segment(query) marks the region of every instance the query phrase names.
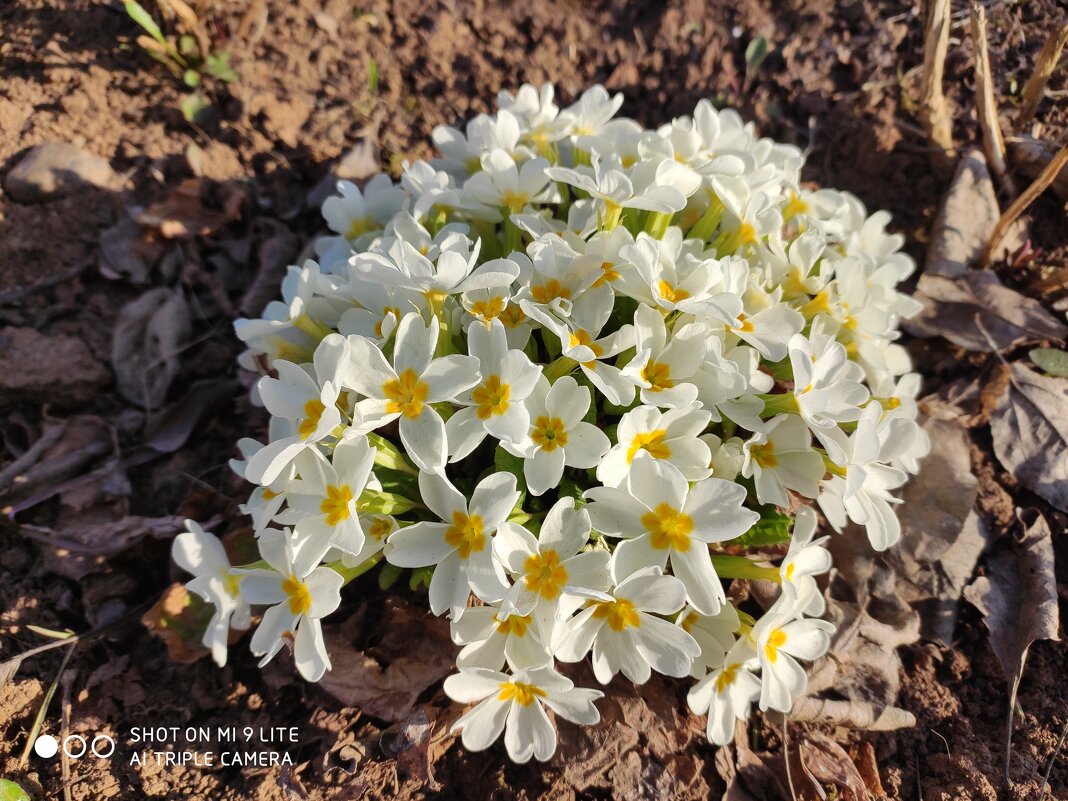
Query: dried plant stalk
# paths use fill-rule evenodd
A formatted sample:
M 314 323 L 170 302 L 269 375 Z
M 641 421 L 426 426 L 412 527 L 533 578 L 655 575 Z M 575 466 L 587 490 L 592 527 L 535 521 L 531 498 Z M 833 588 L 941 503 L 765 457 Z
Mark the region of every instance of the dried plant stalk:
M 982 260 L 982 267 L 988 267 L 992 256 L 1005 233 L 1009 227 L 1034 201 L 1044 191 L 1052 184 L 1059 174 L 1068 164 L 1068 145 L 1060 150 L 1028 188 L 1019 196 L 1001 216 L 992 234 Z
M 1007 143 L 1010 159 L 1017 173 L 1024 175 L 1031 179 L 1037 178 L 1058 152 L 1056 146 L 1048 142 L 1042 141 L 1026 135 L 1008 137 Z M 1052 188 L 1063 200 L 1068 201 L 1068 169 L 1063 169 L 1054 177 Z
M 1015 123 L 1015 130 L 1021 133 L 1034 117 L 1048 82 L 1059 60 L 1061 54 L 1068 40 L 1068 21 L 1051 33 L 1039 54 L 1034 71 L 1024 87 L 1022 104 Z
M 1015 185 L 1009 173 L 1005 155 L 1005 144 L 1000 125 L 991 72 L 986 29 L 986 19 L 985 8 L 973 1 L 971 8 L 971 29 L 975 52 L 975 69 L 977 110 L 988 164 L 1001 185 L 1011 197 L 1017 194 Z
M 920 115 L 929 140 L 942 151 L 936 154 L 936 159 L 946 167 L 955 154 L 952 136 L 952 121 L 947 101 L 943 91 L 944 66 L 948 45 L 950 26 L 950 0 L 925 0 L 925 22 L 923 93 Z

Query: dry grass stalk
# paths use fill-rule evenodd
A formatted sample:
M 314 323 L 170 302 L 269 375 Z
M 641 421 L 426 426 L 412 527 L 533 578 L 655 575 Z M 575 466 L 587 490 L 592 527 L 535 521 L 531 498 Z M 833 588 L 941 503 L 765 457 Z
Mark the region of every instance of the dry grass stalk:
M 1017 193 L 1015 184 L 1010 175 L 1006 161 L 1004 139 L 1001 130 L 991 71 L 987 38 L 985 9 L 974 1 L 971 6 L 971 29 L 975 52 L 975 70 L 977 111 L 982 134 L 985 152 L 989 166 L 1001 185 L 1009 195 L 1015 197 Z
M 1036 178 L 1055 156 L 1058 150 L 1054 144 L 1036 139 L 1026 135 L 1008 137 L 1007 142 L 1010 159 L 1016 171 L 1032 179 Z M 1068 169 L 1062 169 L 1054 179 L 1052 188 L 1063 200 L 1068 201 Z
M 984 268 L 990 265 L 991 257 L 1010 225 L 1052 184 L 1064 167 L 1068 166 L 1068 146 L 1062 148 L 1027 189 L 1019 196 L 1001 216 L 992 234 L 991 239 L 983 255 L 982 264 Z
M 929 139 L 942 152 L 936 152 L 935 157 L 941 166 L 947 167 L 955 154 L 952 135 L 952 120 L 947 101 L 943 91 L 944 64 L 948 47 L 950 24 L 950 0 L 925 0 L 925 27 L 924 50 L 923 91 L 920 112 L 921 120 Z
M 1034 117 L 1045 90 L 1048 81 L 1055 69 L 1061 54 L 1068 40 L 1068 22 L 1065 22 L 1049 36 L 1038 56 L 1034 71 L 1024 87 L 1022 104 L 1015 122 L 1015 130 L 1021 133 Z

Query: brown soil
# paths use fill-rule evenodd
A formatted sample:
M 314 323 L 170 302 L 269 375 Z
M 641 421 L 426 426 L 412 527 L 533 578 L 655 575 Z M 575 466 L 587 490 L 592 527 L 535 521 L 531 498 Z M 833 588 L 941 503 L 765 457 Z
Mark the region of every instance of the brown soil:
M 171 244 L 171 277 L 194 298 L 196 334 L 168 397 L 174 401 L 197 379 L 237 376 L 228 319 L 260 264 L 290 259 L 321 224 L 304 198 L 358 139 L 377 133 L 383 166 L 395 172 L 403 159 L 427 156 L 430 130 L 489 109 L 499 89 L 552 80 L 566 99 L 595 81 L 626 94 L 624 112 L 649 125 L 691 110 L 700 97 L 736 106 L 766 134 L 810 150 L 806 180 L 853 191 L 871 208 L 888 208 L 918 258 L 945 183 L 931 172 L 929 148 L 914 115 L 923 36 L 918 4 L 871 0 L 840 4 L 833 0 L 529 3 L 394 0 L 272 0 L 214 3 L 213 32 L 233 54 L 240 79 L 215 100 L 214 118 L 197 130 L 184 122 L 178 109 L 180 86 L 132 42 L 137 32 L 117 1 L 20 0 L 0 6 L 0 179 L 28 146 L 65 140 L 110 160 L 120 184 L 41 205 L 20 205 L 0 195 L 0 293 L 19 293 L 0 309 L 0 323 L 84 341 L 83 372 L 110 364 L 111 333 L 118 309 L 145 289 L 99 273 L 100 235 L 134 209 L 162 200 L 192 171 L 186 154 L 194 144 L 203 151 L 200 186 L 207 209 L 239 209 L 210 235 Z M 512 767 L 499 749 L 472 757 L 443 736 L 452 712 L 436 684 L 406 720 L 389 726 L 298 680 L 283 658 L 261 672 L 241 642 L 222 671 L 205 659 L 181 665 L 135 619 L 176 576 L 168 561 L 169 542 L 146 538 L 102 560 L 45 545 L 29 531 L 6 523 L 0 530 L 0 652 L 5 659 L 43 641 L 27 625 L 82 631 L 127 614 L 130 619 L 76 650 L 50 709 L 51 732 L 68 705 L 72 732 L 108 732 L 120 742 L 116 759 L 71 762 L 70 798 L 357 799 L 444 795 L 459 798 L 705 798 L 722 794 L 724 783 L 676 684 L 653 684 L 635 693 L 617 681 L 606 703 L 606 726 L 589 736 L 564 728 L 561 754 L 547 766 Z M 1014 790 L 999 797 L 1008 690 L 977 611 L 964 604 L 952 649 L 922 644 L 906 650 L 900 703 L 919 719 L 914 730 L 858 737 L 873 744 L 883 785 L 891 799 L 1037 799 L 1042 775 L 1068 717 L 1068 646 L 1048 641 L 1035 644 L 1020 690 L 1011 767 Z M 144 439 L 144 418 L 109 386 L 74 393 L 0 398 L 7 420 L 0 428 L 8 453 L 19 453 L 54 418 L 84 417 L 64 442 L 102 418 L 127 459 L 128 487 L 79 504 L 73 487 L 18 514 L 18 523 L 59 527 L 64 515 L 79 526 L 124 515 L 222 517 L 218 532 L 242 527 L 235 507 L 246 491 L 225 466 L 236 438 L 259 430 L 264 421 L 236 385 L 179 450 L 129 463 Z M 129 766 L 132 726 L 297 726 L 294 769 Z M 58 760 L 18 764 L 33 717 L 62 660 L 59 648 L 24 664 L 15 680 L 0 687 L 0 775 L 17 779 L 40 798 L 59 798 L 65 783 Z M 1026 80 L 1040 46 L 1065 11 L 1051 0 L 991 7 L 991 46 L 1003 105 Z M 1014 505 L 1043 507 L 1054 531 L 1062 601 L 1068 600 L 1067 519 L 1014 485 L 976 436 L 981 513 L 998 538 L 1012 535 Z M 1045 197 L 1036 208 L 1040 270 L 1010 279 L 1026 289 L 1066 261 L 1063 208 Z M 976 141 L 970 44 L 952 47 L 946 78 L 959 142 Z M 978 368 L 941 340 L 910 344 L 931 390 Z M 384 635 L 375 627 L 388 599 L 369 581 L 347 602 L 362 621 L 358 644 L 373 651 Z M 745 80 L 745 45 L 758 34 L 767 37 L 772 53 L 757 73 Z M 1068 762 L 1062 754 L 1049 779 L 1053 797 L 1068 799 Z M 1047 131 L 1062 130 L 1068 112 L 1047 100 L 1038 114 Z M 66 271 L 66 279 L 36 291 L 18 291 Z M 379 71 L 377 92 L 368 76 L 372 61 Z M 1063 69 L 1050 86 L 1065 91 Z

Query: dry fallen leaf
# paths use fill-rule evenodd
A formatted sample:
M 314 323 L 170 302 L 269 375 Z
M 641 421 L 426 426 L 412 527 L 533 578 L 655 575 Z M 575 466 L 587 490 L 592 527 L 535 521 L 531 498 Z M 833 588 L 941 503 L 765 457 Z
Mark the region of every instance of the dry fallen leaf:
M 998 459 L 1020 483 L 1062 511 L 1068 511 L 1068 379 L 1043 376 L 1016 362 L 1009 367 L 1011 380 L 1006 392 L 1001 397 L 990 420 L 994 449 Z
M 145 444 L 160 453 L 172 453 L 178 451 L 187 441 L 198 423 L 207 412 L 220 408 L 233 399 L 238 389 L 237 381 L 231 380 L 205 379 L 192 383 L 182 397 L 168 405 L 157 414 L 149 417 L 144 434 Z
M 452 672 L 456 650 L 449 637 L 447 623 L 426 613 L 416 613 L 400 600 L 388 597 L 381 625 L 385 637 L 376 650 L 381 659 L 354 648 L 344 625 L 323 627 L 333 667 L 320 681 L 319 686 L 347 706 L 357 707 L 367 714 L 394 723 L 404 720 L 423 691 Z M 420 644 L 413 650 L 412 643 Z
M 142 225 L 159 231 L 160 235 L 168 239 L 184 239 L 211 234 L 228 223 L 240 218 L 244 195 L 235 188 L 223 184 L 222 211 L 214 211 L 205 207 L 201 199 L 203 180 L 194 177 L 186 179 L 171 191 L 166 199 L 152 205 L 135 216 L 135 220 Z
M 987 574 L 978 578 L 964 590 L 964 595 L 982 614 L 990 635 L 991 646 L 1010 684 L 1009 721 L 1004 771 L 1007 783 L 1011 744 L 1012 722 L 1017 692 L 1030 645 L 1038 639 L 1058 640 L 1059 623 L 1058 597 L 1051 532 L 1045 518 L 1033 510 L 1017 513 L 1021 521 L 1027 528 L 1022 538 L 1009 549 L 999 551 L 989 560 Z
M 188 592 L 183 584 L 175 583 L 165 590 L 156 604 L 143 614 L 141 620 L 150 633 L 163 641 L 172 660 L 184 664 L 195 662 L 209 653 L 202 643 L 203 633 L 213 613 L 213 607 L 195 595 Z
M 179 353 L 190 332 L 191 324 L 188 306 L 180 290 L 159 287 L 148 291 L 139 298 L 123 307 L 120 312 L 113 332 L 111 358 L 116 375 L 119 392 L 125 399 L 145 408 L 158 408 L 162 403 L 169 387 L 179 368 Z
M 958 614 L 958 603 L 964 587 L 973 575 L 978 558 L 989 543 L 989 533 L 973 508 L 979 483 L 972 473 L 968 433 L 958 422 L 930 418 L 923 425 L 931 440 L 931 452 L 923 461 L 921 477 L 911 480 L 901 494 L 903 502 L 897 510 L 903 533 L 899 545 L 883 554 L 882 559 L 897 572 L 898 596 L 921 611 L 922 631 L 925 637 L 950 645 Z
M 962 157 L 931 229 L 924 270 L 925 274 L 954 278 L 964 274 L 978 261 L 1000 216 L 1000 209 L 992 181 L 981 151 L 974 150 Z

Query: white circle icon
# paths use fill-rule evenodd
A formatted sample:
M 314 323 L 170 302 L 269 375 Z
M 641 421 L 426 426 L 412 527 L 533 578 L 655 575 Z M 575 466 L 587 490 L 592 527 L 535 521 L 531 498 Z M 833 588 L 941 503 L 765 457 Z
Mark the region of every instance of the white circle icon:
M 34 751 L 38 756 L 46 759 L 54 757 L 58 751 L 58 743 L 55 737 L 51 735 L 45 734 L 38 737 L 34 744 Z

